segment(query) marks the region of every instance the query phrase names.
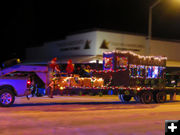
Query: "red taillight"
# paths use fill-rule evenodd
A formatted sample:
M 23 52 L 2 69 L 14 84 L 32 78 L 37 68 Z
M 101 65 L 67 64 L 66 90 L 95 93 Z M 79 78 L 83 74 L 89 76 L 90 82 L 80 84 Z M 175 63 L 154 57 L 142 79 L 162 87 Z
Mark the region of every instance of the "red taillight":
M 31 83 L 31 81 L 29 79 L 27 82 L 27 87 L 30 87 Z
M 27 84 L 31 84 L 31 81 L 29 80 L 28 79 Z

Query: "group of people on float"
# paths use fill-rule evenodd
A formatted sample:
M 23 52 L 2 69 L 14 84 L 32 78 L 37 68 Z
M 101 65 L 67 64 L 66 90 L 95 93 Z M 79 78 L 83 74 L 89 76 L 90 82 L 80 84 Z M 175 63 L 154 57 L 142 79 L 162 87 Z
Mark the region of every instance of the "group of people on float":
M 90 77 L 91 75 L 91 67 L 88 65 L 81 65 L 75 68 L 74 64 L 73 64 L 71 59 L 69 59 L 67 63 L 67 65 L 65 71 L 66 72 L 68 76 L 73 76 L 73 74 L 77 74 L 81 77 Z M 54 58 L 51 60 L 50 67 L 52 70 L 52 72 L 56 72 L 60 73 L 61 72 L 60 69 L 59 65 L 57 63 L 57 58 Z
M 83 65 L 80 66 L 75 69 L 71 59 L 69 59 L 67 63 L 66 69 L 65 69 L 67 76 L 74 76 L 72 75 L 77 74 L 81 77 L 90 77 L 91 75 L 90 67 L 88 64 L 87 66 Z M 53 73 L 60 73 L 61 71 L 59 65 L 57 63 L 57 59 L 56 57 L 52 59 L 49 66 L 52 70 Z M 55 88 L 54 89 L 55 85 L 55 80 L 52 80 L 50 84 L 49 83 L 50 89 L 50 93 L 49 97 L 52 98 L 53 98 L 53 92 Z

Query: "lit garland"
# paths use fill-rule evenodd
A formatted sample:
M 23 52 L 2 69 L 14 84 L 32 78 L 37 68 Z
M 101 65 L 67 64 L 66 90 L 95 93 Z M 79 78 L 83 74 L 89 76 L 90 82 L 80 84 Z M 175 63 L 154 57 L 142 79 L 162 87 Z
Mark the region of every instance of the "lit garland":
M 104 83 L 104 80 L 101 78 L 97 78 L 93 77 L 91 78 L 83 77 L 85 78 L 79 77 L 59 77 L 59 79 L 57 79 L 56 83 L 59 88 L 61 87 L 65 87 L 63 88 L 67 87 L 82 88 L 98 87 L 103 87 Z
M 89 90 L 90 89 L 97 90 L 101 90 L 99 89 L 104 90 L 134 90 L 132 91 L 136 90 L 134 91 L 139 90 L 137 91 L 146 90 L 152 90 L 155 88 L 149 87 L 129 87 L 115 86 L 110 86 L 96 87 L 80 87 L 70 86 L 68 87 L 64 87 L 64 89 L 84 89 Z
M 117 53 L 128 54 L 132 54 L 130 55 L 136 56 L 141 59 L 149 59 L 153 58 L 153 59 L 161 61 L 162 60 L 167 60 L 167 57 L 159 56 L 142 56 L 131 51 L 125 51 L 113 50 L 115 51 L 108 52 L 104 52 L 104 54 L 108 54 Z
M 79 89 L 90 90 L 88 89 L 98 90 L 102 89 L 103 90 L 137 90 L 137 88 L 135 87 L 131 87 L 115 86 L 108 86 L 111 84 L 112 78 L 111 76 L 109 82 L 109 83 L 105 85 L 104 84 L 104 80 L 101 78 L 78 78 L 78 80 L 83 82 L 82 80 L 88 79 L 92 81 L 90 82 L 94 82 L 88 86 L 82 85 L 74 85 L 72 80 L 76 78 L 74 77 L 60 77 L 56 83 L 56 85 L 60 90 L 71 89 Z M 138 90 L 149 90 L 154 88 L 148 87 L 138 87 Z M 95 82 L 97 81 L 98 86 L 92 84 Z
M 114 70 L 110 69 L 112 70 L 100 70 L 92 69 L 91 72 L 105 73 L 112 72 L 126 71 L 127 70 L 127 66 L 126 68 Z
M 150 87 L 138 87 L 138 90 L 137 87 L 132 87 L 128 86 L 130 87 L 116 86 L 108 86 L 111 84 L 112 78 L 111 76 L 109 82 L 109 83 L 105 85 L 104 84 L 104 80 L 101 78 L 94 78 L 96 77 L 90 78 L 85 78 L 87 77 L 83 78 L 78 78 L 79 81 L 82 82 L 87 79 L 91 81 L 92 83 L 88 86 L 87 84 L 87 86 L 83 84 L 84 85 L 75 85 L 72 83 L 75 78 L 76 77 L 61 77 L 60 76 L 59 81 L 56 82 L 58 87 L 59 87 L 60 90 L 69 89 L 79 89 L 90 90 L 88 89 L 98 90 L 102 89 L 103 90 L 136 90 L 134 91 L 139 90 L 137 91 L 144 90 L 150 90 L 154 88 Z M 98 85 L 93 85 L 95 82 L 100 85 L 96 86 Z

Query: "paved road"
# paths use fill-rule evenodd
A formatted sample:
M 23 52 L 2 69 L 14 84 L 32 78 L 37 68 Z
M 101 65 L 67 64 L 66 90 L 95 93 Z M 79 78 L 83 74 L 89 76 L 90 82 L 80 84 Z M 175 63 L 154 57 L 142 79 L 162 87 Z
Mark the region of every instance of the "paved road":
M 171 120 L 180 119 L 180 97 L 179 95 L 176 102 L 169 102 L 162 104 L 152 104 L 146 105 L 138 103 L 132 102 L 128 104 L 121 104 L 116 96 L 93 97 L 87 96 L 74 96 L 70 97 L 66 96 L 65 97 L 57 96 L 51 100 L 47 97 L 39 97 L 33 98 L 29 101 L 26 100 L 26 98 L 17 98 L 15 103 L 13 107 L 7 108 L 0 108 L 0 135 L 164 135 L 164 124 L 165 120 Z

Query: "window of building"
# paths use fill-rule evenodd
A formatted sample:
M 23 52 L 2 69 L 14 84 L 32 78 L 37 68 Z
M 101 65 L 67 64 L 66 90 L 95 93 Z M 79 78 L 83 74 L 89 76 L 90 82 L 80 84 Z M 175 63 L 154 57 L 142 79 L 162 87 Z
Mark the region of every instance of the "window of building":
M 103 40 L 102 45 L 101 43 L 100 49 L 109 49 L 108 46 L 109 44 L 110 43 L 105 40 Z
M 87 40 L 85 43 L 84 49 L 90 49 L 90 45 L 91 41 Z

